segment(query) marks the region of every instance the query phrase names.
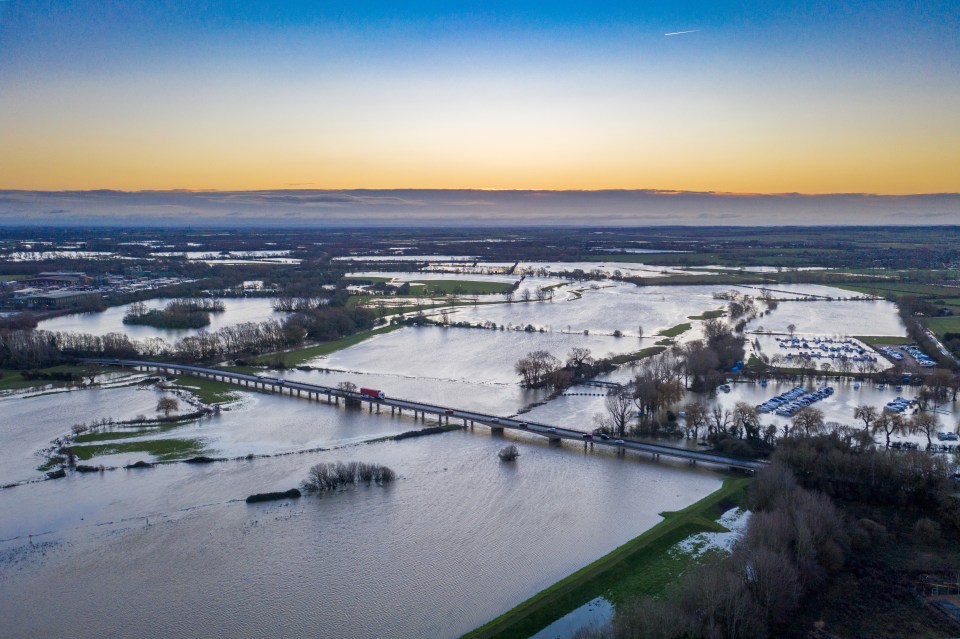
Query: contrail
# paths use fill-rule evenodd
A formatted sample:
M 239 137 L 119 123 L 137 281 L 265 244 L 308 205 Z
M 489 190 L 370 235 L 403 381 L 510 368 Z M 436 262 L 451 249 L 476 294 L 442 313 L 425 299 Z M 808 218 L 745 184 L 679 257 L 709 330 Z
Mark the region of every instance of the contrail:
M 671 36 L 687 34 L 699 32 L 700 30 L 701 29 L 697 29 L 693 30 L 679 31 L 677 32 L 665 33 L 664 36 Z

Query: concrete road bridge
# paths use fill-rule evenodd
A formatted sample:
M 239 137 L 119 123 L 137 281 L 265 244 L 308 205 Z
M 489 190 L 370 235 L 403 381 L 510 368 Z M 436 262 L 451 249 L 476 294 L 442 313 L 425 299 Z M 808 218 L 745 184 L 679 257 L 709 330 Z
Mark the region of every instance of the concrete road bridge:
M 168 374 L 187 375 L 224 382 L 259 391 L 278 393 L 338 405 L 341 399 L 368 404 L 370 411 L 380 413 L 382 409 L 389 407 L 392 415 L 402 415 L 404 410 L 412 414 L 415 420 L 425 421 L 427 415 L 436 415 L 439 422 L 449 424 L 451 419 L 462 420 L 464 425 L 480 424 L 501 432 L 506 429 L 522 431 L 545 437 L 553 441 L 571 440 L 591 447 L 595 445 L 613 448 L 621 452 L 629 450 L 650 454 L 655 460 L 664 457 L 681 459 L 693 464 L 699 463 L 753 472 L 767 465 L 765 461 L 738 458 L 725 455 L 658 444 L 610 438 L 603 439 L 588 432 L 525 420 L 520 417 L 505 417 L 481 412 L 390 397 L 379 399 L 362 394 L 341 389 L 258 374 L 250 374 L 182 364 L 124 359 L 92 358 L 81 360 L 86 363 L 133 368 L 143 371 L 157 371 Z

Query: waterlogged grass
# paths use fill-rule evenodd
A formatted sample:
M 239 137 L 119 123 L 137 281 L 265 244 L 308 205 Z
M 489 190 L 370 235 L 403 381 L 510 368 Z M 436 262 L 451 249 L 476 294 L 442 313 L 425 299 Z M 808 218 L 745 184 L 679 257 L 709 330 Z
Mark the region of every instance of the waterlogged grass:
M 722 309 L 718 309 L 716 310 L 710 310 L 706 311 L 699 315 L 689 316 L 688 315 L 688 319 L 693 320 L 702 320 L 715 319 L 723 316 L 726 312 Z
M 184 421 L 165 423 L 155 426 L 147 426 L 140 428 L 118 429 L 92 433 L 87 433 L 77 436 L 74 441 L 78 444 L 83 444 L 114 441 L 114 440 L 131 438 L 168 432 L 179 427 L 193 423 L 192 419 Z
M 691 329 L 692 325 L 690 322 L 679 324 L 670 328 L 659 331 L 657 335 L 664 337 L 671 338 L 675 337 Z
M 205 446 L 201 440 L 192 438 L 183 439 L 172 438 L 166 439 L 149 440 L 132 442 L 112 442 L 100 444 L 76 445 L 71 447 L 72 451 L 81 460 L 86 461 L 96 457 L 109 455 L 141 453 L 151 455 L 159 461 L 173 461 L 197 456 L 206 452 Z
M 912 342 L 912 340 L 906 337 L 884 336 L 855 336 L 856 339 L 869 345 L 897 345 L 908 344 Z
M 433 295 L 465 294 L 469 295 L 478 294 L 501 294 L 505 293 L 513 288 L 512 284 L 499 282 L 460 280 L 416 280 L 409 283 L 423 285 L 426 292 Z
M 37 388 L 49 385 L 60 386 L 76 382 L 70 382 L 40 379 L 34 380 L 28 380 L 23 378 L 19 370 L 0 369 L 2 376 L 0 379 L 0 391 L 5 390 L 17 390 L 37 387 Z M 42 373 L 69 373 L 79 377 L 85 375 L 86 370 L 83 366 L 67 365 L 62 365 L 38 370 Z
M 284 366 L 289 367 L 299 366 L 314 358 L 328 355 L 340 350 L 353 346 L 373 336 L 388 333 L 403 327 L 402 325 L 388 325 L 365 332 L 352 335 L 313 346 L 281 353 L 266 354 L 258 357 L 254 360 L 261 364 L 270 365 L 282 362 Z
M 211 405 L 231 402 L 237 399 L 237 389 L 235 385 L 216 380 L 190 376 L 179 376 L 173 381 L 176 386 L 190 392 L 196 396 L 205 404 Z
M 442 295 L 463 294 L 467 295 L 478 294 L 502 294 L 513 289 L 513 284 L 498 282 L 463 280 L 409 280 L 409 285 L 420 287 L 422 292 L 428 295 Z M 350 281 L 358 283 L 371 283 L 390 282 L 391 278 L 371 276 L 347 276 Z
M 637 595 L 658 595 L 697 559 L 692 556 L 667 552 L 671 547 L 690 536 L 703 532 L 727 532 L 717 521 L 729 503 L 742 501 L 750 478 L 726 479 L 720 489 L 681 511 L 661 513 L 664 520 L 649 530 L 610 553 L 544 590 L 506 613 L 464 636 L 464 639 L 499 638 L 527 638 L 566 614 L 599 596 L 603 596 L 615 604 Z
M 665 350 L 666 346 L 659 345 L 645 348 L 635 352 L 615 356 L 611 358 L 610 362 L 616 365 L 620 365 L 636 361 L 659 354 Z

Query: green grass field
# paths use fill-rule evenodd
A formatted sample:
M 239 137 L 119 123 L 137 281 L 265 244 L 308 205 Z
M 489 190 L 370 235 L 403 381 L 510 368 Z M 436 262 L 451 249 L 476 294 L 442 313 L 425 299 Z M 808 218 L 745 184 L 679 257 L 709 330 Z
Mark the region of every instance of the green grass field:
M 88 444 L 102 442 L 107 442 L 167 432 L 194 422 L 192 420 L 184 421 L 164 423 L 154 426 L 147 425 L 142 427 L 132 428 L 122 428 L 94 433 L 87 433 L 77 436 L 74 441 L 79 444 Z
M 659 336 L 671 338 L 675 337 L 691 329 L 692 325 L 691 323 L 682 323 L 670 328 L 661 330 L 656 334 Z
M 913 341 L 906 337 L 882 336 L 855 336 L 855 338 L 869 345 L 897 345 L 908 344 Z
M 134 442 L 110 442 L 98 444 L 79 445 L 70 447 L 80 460 L 86 461 L 96 457 L 108 455 L 142 453 L 151 455 L 159 461 L 173 461 L 196 456 L 205 453 L 205 447 L 201 440 L 192 438 L 184 439 L 169 438 Z
M 716 521 L 727 506 L 743 500 L 750 478 L 726 479 L 719 490 L 681 511 L 662 514 L 664 520 L 636 538 L 546 589 L 497 618 L 465 635 L 463 639 L 526 639 L 557 619 L 600 595 L 616 604 L 638 595 L 658 595 L 694 561 L 691 557 L 672 555 L 667 552 L 673 545 L 697 533 L 726 531 Z
M 204 403 L 210 405 L 230 402 L 236 399 L 237 386 L 215 380 L 185 375 L 174 379 L 175 385 L 188 391 L 195 395 Z
M 420 291 L 427 295 L 471 295 L 502 294 L 512 289 L 512 284 L 499 282 L 460 280 L 420 280 L 412 279 L 408 281 L 410 285 L 420 287 Z M 347 276 L 350 280 L 359 283 L 369 283 L 390 282 L 390 278 L 383 277 L 363 276 L 359 277 Z
M 942 338 L 947 333 L 960 333 L 960 317 L 943 317 L 939 318 L 930 318 L 925 321 L 929 329 Z
M 699 315 L 689 316 L 688 315 L 688 319 L 693 320 L 700 320 L 715 319 L 721 317 L 725 314 L 725 310 L 721 309 L 716 310 L 710 310 L 706 311 Z
M 615 356 L 610 359 L 611 363 L 616 365 L 620 365 L 640 360 L 663 352 L 666 348 L 666 346 L 660 345 L 658 346 L 648 347 L 635 352 Z
M 335 340 L 312 346 L 283 353 L 264 354 L 254 359 L 257 363 L 270 366 L 281 360 L 285 367 L 295 367 L 317 357 L 328 355 L 339 350 L 355 345 L 373 336 L 388 333 L 403 327 L 403 325 L 389 325 L 377 328 L 367 332 L 359 333 Z

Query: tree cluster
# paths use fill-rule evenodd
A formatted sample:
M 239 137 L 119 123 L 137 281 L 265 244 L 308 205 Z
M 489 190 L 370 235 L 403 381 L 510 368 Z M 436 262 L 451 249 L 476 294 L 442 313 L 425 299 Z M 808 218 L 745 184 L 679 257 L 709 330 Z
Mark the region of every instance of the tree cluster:
M 752 497 L 752 514 L 746 530 L 728 558 L 685 574 L 666 600 L 643 599 L 617 607 L 611 635 L 619 639 L 721 638 L 761 639 L 778 635 L 777 630 L 786 626 L 804 598 L 823 586 L 829 576 L 843 568 L 849 544 L 847 528 L 842 515 L 827 496 L 801 487 L 787 467 L 776 464 L 758 474 Z

